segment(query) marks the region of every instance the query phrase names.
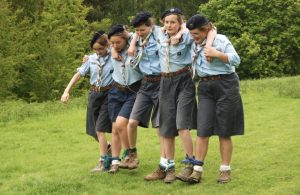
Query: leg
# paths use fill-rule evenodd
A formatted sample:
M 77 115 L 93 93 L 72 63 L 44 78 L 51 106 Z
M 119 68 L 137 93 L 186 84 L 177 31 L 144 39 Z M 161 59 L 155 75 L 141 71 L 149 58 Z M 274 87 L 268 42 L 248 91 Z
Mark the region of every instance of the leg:
M 222 163 L 222 165 L 230 165 L 232 153 L 233 148 L 232 143 L 232 141 L 230 137 L 225 138 L 219 137 L 220 147 L 220 151 Z
M 128 119 L 121 116 L 118 116 L 116 120 L 116 124 L 118 133 L 120 137 L 121 143 L 124 149 L 129 149 L 128 133 L 127 132 Z
M 193 144 L 191 135 L 189 130 L 187 129 L 183 129 L 185 130 L 179 130 L 179 132 L 178 132 L 182 142 L 183 148 L 185 152 L 188 156 L 188 157 L 192 158 L 193 156 Z
M 139 123 L 139 121 L 132 119 L 130 119 L 128 125 L 128 139 L 130 148 L 134 148 L 136 147 L 137 133 L 137 127 Z
M 104 132 L 97 132 L 97 135 L 99 142 L 100 156 L 104 156 L 107 155 L 107 141 L 106 136 Z
M 217 181 L 220 183 L 226 183 L 230 181 L 231 179 L 230 175 L 231 171 L 230 165 L 232 153 L 233 148 L 232 143 L 232 141 L 230 137 L 219 137 L 220 147 L 220 151 L 222 163 L 220 167 L 220 175 Z

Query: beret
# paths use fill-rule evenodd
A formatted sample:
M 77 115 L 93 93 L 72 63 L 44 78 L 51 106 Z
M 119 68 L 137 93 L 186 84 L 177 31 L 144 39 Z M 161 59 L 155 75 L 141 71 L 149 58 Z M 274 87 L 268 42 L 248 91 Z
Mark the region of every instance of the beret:
M 198 14 L 193 16 L 186 22 L 186 27 L 190 30 L 192 30 L 196 28 L 200 28 L 209 23 L 209 20 L 204 16 Z
M 152 16 L 151 13 L 147 12 L 141 12 L 137 14 L 131 22 L 131 25 L 134 27 L 136 27 L 142 24 L 143 23 L 147 22 L 148 19 Z
M 183 15 L 183 13 L 180 9 L 176 8 L 171 8 L 171 9 L 164 11 L 161 16 L 161 19 L 163 19 L 167 16 L 172 14 Z
M 108 37 L 110 40 L 111 36 L 112 36 L 119 33 L 123 32 L 125 30 L 123 25 L 119 24 L 117 25 L 112 26 L 108 34 Z

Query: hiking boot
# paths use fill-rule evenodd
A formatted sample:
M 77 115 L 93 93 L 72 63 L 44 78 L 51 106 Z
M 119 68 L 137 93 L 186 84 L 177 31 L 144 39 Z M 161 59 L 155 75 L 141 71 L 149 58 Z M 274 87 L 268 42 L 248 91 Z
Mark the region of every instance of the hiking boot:
M 158 168 L 153 172 L 145 176 L 144 179 L 147 181 L 153 181 L 163 179 L 166 177 L 166 174 L 160 167 L 159 165 Z
M 137 153 L 135 151 L 134 153 L 130 153 L 129 156 L 129 161 L 127 165 L 128 165 L 128 169 L 136 169 L 138 167 L 139 163 L 139 161 L 137 157 Z
M 123 159 L 121 161 L 119 165 L 119 168 L 126 169 L 128 169 L 128 165 L 130 160 L 128 156 Z
M 94 168 L 89 172 L 93 173 L 106 171 L 105 170 L 105 168 L 103 164 L 104 164 L 103 161 L 99 161 L 95 168 Z
M 111 167 L 109 171 L 108 172 L 112 174 L 114 174 L 118 172 L 119 170 L 119 164 L 115 164 L 111 165 Z
M 167 183 L 171 183 L 175 181 L 176 179 L 175 172 L 175 168 L 171 168 L 167 170 L 166 173 L 166 177 L 164 178 L 164 182 Z
M 192 174 L 193 170 L 193 165 L 191 164 L 187 164 L 182 170 L 181 172 L 176 175 L 176 178 L 184 182 L 187 182 L 188 181 L 188 177 Z
M 187 181 L 191 184 L 199 183 L 201 179 L 202 173 L 203 172 L 193 170 L 192 174 L 187 178 Z
M 231 181 L 231 176 L 230 178 L 231 171 L 229 170 L 225 171 L 220 171 L 220 174 L 218 179 L 217 180 L 218 183 L 226 183 Z

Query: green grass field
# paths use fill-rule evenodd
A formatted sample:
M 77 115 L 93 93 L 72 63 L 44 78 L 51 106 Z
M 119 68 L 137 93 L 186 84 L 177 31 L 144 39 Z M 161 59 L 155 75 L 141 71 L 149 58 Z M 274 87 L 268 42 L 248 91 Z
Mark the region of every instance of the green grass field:
M 234 149 L 232 162 L 233 178 L 232 182 L 224 185 L 218 184 L 216 182 L 220 160 L 219 153 L 219 146 L 217 137 L 211 138 L 208 155 L 205 163 L 202 183 L 194 185 L 189 185 L 180 181 L 167 185 L 160 181 L 150 182 L 143 181 L 143 177 L 157 167 L 159 160 L 159 149 L 158 140 L 154 129 L 138 129 L 138 146 L 140 161 L 140 167 L 136 170 L 121 170 L 117 175 L 111 175 L 107 173 L 95 174 L 90 174 L 89 170 L 95 166 L 98 159 L 98 145 L 93 139 L 85 134 L 85 97 L 73 99 L 68 105 L 64 105 L 59 102 L 51 102 L 40 104 L 26 104 L 22 102 L 11 102 L 1 103 L 0 126 L 0 194 L 154 194 L 290 194 L 300 194 L 300 77 L 288 77 L 251 81 L 241 81 L 241 91 L 244 103 L 245 121 L 245 135 L 233 137 Z M 177 172 L 181 169 L 180 161 L 184 156 L 179 139 L 176 139 L 176 159 Z M 195 130 L 192 137 L 195 138 Z

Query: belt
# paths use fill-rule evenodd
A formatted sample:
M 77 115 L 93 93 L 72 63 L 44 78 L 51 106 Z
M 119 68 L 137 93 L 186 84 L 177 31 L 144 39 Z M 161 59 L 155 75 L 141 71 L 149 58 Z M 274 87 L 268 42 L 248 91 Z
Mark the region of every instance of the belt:
M 112 85 L 104 86 L 106 87 L 101 87 L 93 85 L 91 85 L 90 90 L 90 91 L 95 92 L 100 92 L 101 91 L 102 92 L 107 91 L 112 88 Z
M 213 76 L 200 77 L 199 80 L 202 81 L 210 81 L 213 80 L 211 81 L 218 80 L 222 80 L 222 75 L 211 75 Z
M 167 73 L 163 72 L 161 74 L 162 77 L 173 77 L 189 71 L 190 69 L 190 67 L 188 66 L 186 67 L 185 67 L 175 72 L 171 72 Z
M 142 79 L 148 82 L 155 83 L 160 81 L 161 79 L 161 75 L 148 75 L 146 76 Z
M 138 91 L 140 87 L 140 83 L 142 82 L 138 81 L 128 86 L 125 86 L 120 84 L 116 82 L 114 82 L 113 86 L 117 88 L 119 90 L 123 92 L 136 92 Z

